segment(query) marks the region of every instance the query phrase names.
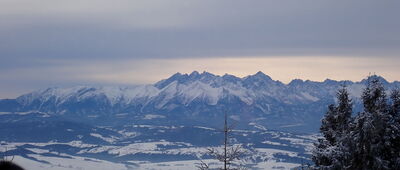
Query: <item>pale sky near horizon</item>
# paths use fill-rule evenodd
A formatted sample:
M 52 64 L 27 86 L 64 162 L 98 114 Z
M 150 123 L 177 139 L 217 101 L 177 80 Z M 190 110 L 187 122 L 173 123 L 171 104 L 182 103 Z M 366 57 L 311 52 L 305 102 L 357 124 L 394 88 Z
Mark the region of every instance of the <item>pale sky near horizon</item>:
M 177 72 L 185 73 L 206 71 L 219 75 L 227 73 L 242 77 L 261 71 L 275 79 L 287 83 L 296 78 L 320 81 L 327 79 L 360 81 L 370 73 L 375 73 L 391 81 L 400 80 L 400 9 L 400 1 L 353 0 L 337 1 L 289 0 L 285 1 L 273 0 L 252 1 L 208 0 L 197 1 L 179 0 L 121 0 L 117 1 L 95 0 L 44 0 L 40 1 L 20 0 L 1 0 L 0 5 L 0 98 L 13 98 L 36 89 L 54 86 L 93 85 L 121 85 L 154 83 Z

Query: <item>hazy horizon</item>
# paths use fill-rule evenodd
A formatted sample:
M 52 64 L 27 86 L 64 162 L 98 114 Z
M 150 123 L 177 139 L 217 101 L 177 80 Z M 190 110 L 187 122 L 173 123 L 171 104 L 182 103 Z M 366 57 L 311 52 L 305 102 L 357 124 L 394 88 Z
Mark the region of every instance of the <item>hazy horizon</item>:
M 0 73 L 0 98 L 10 98 L 35 89 L 53 86 L 68 86 L 86 84 L 115 84 L 119 85 L 130 84 L 147 84 L 152 83 L 178 72 L 188 73 L 194 70 L 207 71 L 217 74 L 229 73 L 240 77 L 261 71 L 275 79 L 286 83 L 296 78 L 318 81 L 328 79 L 358 81 L 373 73 L 381 75 L 390 81 L 400 80 L 400 22 L 398 22 L 400 2 L 394 1 L 353 0 L 349 1 L 314 1 L 310 0 L 298 1 L 218 1 L 206 0 L 197 2 L 176 0 L 168 1 L 157 0 L 153 1 L 125 1 L 112 2 L 102 0 L 62 1 L 58 2 L 46 0 L 40 2 L 4 0 L 0 2 Z

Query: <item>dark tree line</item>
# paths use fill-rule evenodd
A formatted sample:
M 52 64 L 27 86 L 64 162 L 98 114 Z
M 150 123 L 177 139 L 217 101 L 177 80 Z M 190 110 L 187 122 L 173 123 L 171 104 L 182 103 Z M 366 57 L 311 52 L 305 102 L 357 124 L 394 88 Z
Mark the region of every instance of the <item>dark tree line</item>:
M 337 95 L 337 104 L 329 106 L 327 112 L 322 120 L 322 124 L 320 130 L 323 136 L 315 145 L 312 158 L 317 169 L 353 169 L 357 170 L 382 169 L 400 169 L 400 93 L 398 89 L 392 90 L 390 96 L 388 97 L 382 84 L 376 76 L 368 78 L 368 83 L 361 96 L 364 108 L 363 111 L 352 117 L 352 109 L 353 103 L 345 86 L 338 90 Z

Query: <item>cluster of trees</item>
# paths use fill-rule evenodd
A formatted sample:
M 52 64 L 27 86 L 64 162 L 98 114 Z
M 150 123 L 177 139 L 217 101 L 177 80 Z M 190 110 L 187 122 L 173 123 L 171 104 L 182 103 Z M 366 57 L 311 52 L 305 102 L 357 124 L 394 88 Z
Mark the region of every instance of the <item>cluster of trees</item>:
M 329 106 L 324 118 L 322 120 L 322 124 L 320 130 L 324 138 L 319 139 L 313 152 L 312 160 L 313 160 L 317 169 L 400 169 L 400 93 L 398 89 L 392 90 L 388 98 L 384 87 L 377 77 L 368 77 L 368 83 L 361 96 L 364 108 L 363 111 L 352 117 L 353 109 L 353 103 L 344 85 L 337 93 L 337 104 Z

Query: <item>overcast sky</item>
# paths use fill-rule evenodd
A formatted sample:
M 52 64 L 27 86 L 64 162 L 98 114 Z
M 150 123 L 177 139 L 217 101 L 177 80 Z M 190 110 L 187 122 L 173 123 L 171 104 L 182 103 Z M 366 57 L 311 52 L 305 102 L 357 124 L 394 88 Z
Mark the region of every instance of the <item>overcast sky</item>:
M 0 0 L 0 98 L 12 98 L 35 89 L 53 86 L 68 86 L 86 84 L 106 85 L 111 84 L 136 84 L 153 83 L 176 72 L 209 71 L 218 74 L 230 73 L 240 77 L 262 71 L 274 78 L 287 83 L 294 78 L 300 78 L 321 81 L 326 78 L 360 80 L 372 72 L 379 74 L 391 81 L 400 80 L 400 1 L 356 0 L 334 0 L 329 1 L 317 0 L 256 0 L 252 1 L 238 0 L 129 0 L 125 1 L 93 0 L 42 0 L 38 1 L 26 0 Z

